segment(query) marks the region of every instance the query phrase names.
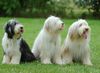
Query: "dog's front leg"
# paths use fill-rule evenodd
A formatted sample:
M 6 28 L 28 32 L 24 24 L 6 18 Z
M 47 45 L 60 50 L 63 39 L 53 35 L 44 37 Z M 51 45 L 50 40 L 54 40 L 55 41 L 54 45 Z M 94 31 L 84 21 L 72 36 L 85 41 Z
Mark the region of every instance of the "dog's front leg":
M 9 56 L 5 54 L 3 57 L 2 65 L 3 64 L 9 64 L 10 62 L 10 57 Z
M 19 64 L 20 62 L 21 57 L 21 53 L 20 53 L 17 55 L 12 56 L 12 58 L 10 64 Z
M 91 67 L 92 64 L 90 58 L 90 51 L 88 49 L 83 56 L 82 59 L 82 63 L 86 65 L 90 65 Z
M 62 61 L 61 56 L 62 55 L 58 54 L 54 56 L 53 61 L 55 64 L 59 64 L 62 65 L 63 64 Z
M 40 54 L 41 62 L 44 64 L 52 64 L 51 61 L 50 55 L 48 53 L 42 52 Z

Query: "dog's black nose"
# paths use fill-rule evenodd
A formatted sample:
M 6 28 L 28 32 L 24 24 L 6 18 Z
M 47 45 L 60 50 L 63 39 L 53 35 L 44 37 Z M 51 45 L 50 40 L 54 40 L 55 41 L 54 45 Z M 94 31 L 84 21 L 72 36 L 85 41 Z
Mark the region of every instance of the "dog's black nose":
M 23 29 L 23 27 L 20 27 L 20 29 Z
M 85 31 L 88 31 L 90 29 L 86 28 L 85 27 Z

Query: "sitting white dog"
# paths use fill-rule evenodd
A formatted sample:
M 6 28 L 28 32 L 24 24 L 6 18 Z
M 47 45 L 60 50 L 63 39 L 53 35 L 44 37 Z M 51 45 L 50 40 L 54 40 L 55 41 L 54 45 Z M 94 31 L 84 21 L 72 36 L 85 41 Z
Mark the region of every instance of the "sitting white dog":
M 10 19 L 12 20 L 8 20 L 5 26 L 5 31 L 4 35 L 2 39 L 2 45 L 4 53 L 3 59 L 2 63 L 5 64 L 18 64 L 27 62 L 31 62 L 35 60 L 34 54 L 32 53 L 28 45 L 24 39 L 22 38 L 22 34 L 24 30 L 23 25 L 19 23 L 19 22 L 14 19 Z
M 47 18 L 44 24 L 43 28 L 37 37 L 35 41 L 33 46 L 32 51 L 34 54 L 36 58 L 40 58 L 41 62 L 44 64 L 51 64 L 52 62 L 58 64 L 62 64 L 61 56 L 60 52 L 61 53 L 60 47 L 61 45 L 61 38 L 59 32 L 63 29 L 64 25 L 64 24 L 60 19 L 60 18 L 53 16 L 51 16 Z
M 87 22 L 85 20 L 81 19 L 75 22 L 69 27 L 68 34 L 63 45 L 62 49 L 63 49 L 62 53 L 63 63 L 65 64 L 69 64 L 73 62 L 73 61 L 77 62 L 75 61 L 79 61 L 83 63 L 84 64 L 88 65 L 92 65 L 90 58 L 90 49 L 89 45 L 90 37 L 90 31 L 91 31 L 90 27 L 89 27 Z

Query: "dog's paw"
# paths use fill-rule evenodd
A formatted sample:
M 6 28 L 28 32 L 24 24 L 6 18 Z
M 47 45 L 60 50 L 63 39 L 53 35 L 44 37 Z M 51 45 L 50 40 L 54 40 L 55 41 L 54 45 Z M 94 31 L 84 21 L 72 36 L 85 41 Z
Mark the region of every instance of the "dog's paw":
M 56 64 L 62 65 L 63 63 L 62 59 L 58 57 L 59 58 L 56 58 L 52 61 Z
M 82 64 L 90 66 L 94 65 L 90 62 L 91 63 L 84 63 Z
M 45 60 L 42 61 L 43 64 L 52 64 L 50 60 L 45 59 Z
M 93 65 L 90 60 L 87 60 L 82 63 L 85 65 L 92 66 Z
M 61 61 L 56 61 L 55 65 L 56 64 L 62 65 L 64 63 Z

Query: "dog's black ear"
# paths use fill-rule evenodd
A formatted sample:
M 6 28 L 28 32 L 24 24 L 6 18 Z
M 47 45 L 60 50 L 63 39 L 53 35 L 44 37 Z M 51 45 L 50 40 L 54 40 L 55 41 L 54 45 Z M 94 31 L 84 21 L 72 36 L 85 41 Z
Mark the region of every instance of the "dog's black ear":
M 8 22 L 5 27 L 5 32 L 7 33 L 8 37 L 8 38 L 12 39 L 14 35 L 14 29 L 12 25 L 11 26 L 9 22 Z

